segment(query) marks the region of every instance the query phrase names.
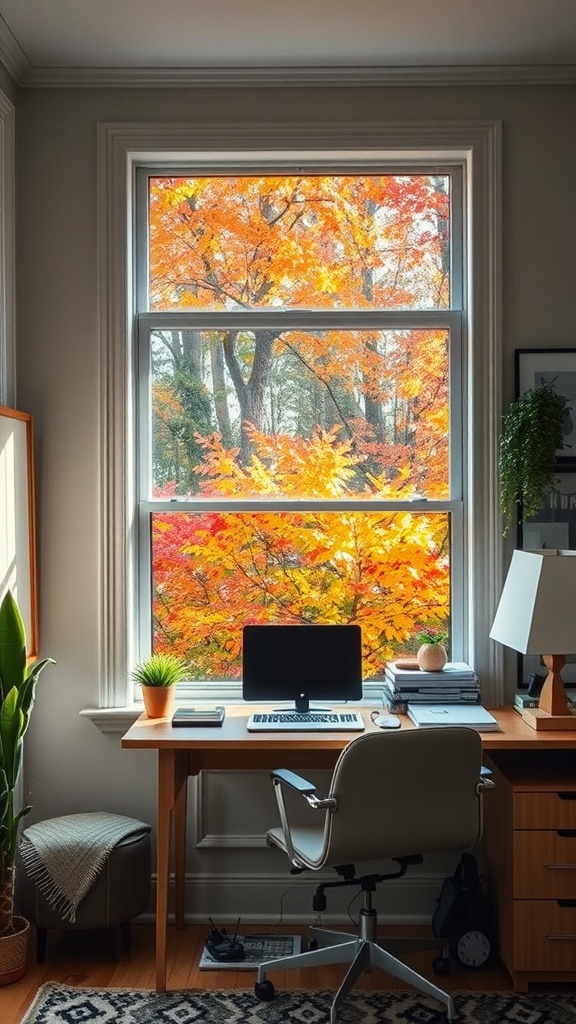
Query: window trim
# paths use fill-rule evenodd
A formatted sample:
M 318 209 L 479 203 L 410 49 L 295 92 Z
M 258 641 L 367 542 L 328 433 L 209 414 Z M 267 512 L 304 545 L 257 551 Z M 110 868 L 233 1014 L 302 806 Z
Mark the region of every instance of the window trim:
M 372 159 L 378 153 L 402 154 L 404 162 L 422 159 L 423 153 L 464 161 L 473 186 L 466 215 L 472 226 L 469 257 L 474 273 L 467 298 L 470 357 L 466 369 L 470 395 L 468 445 L 463 461 L 469 468 L 468 490 L 471 513 L 463 571 L 472 574 L 467 613 L 468 650 L 481 681 L 485 702 L 496 705 L 503 697 L 503 649 L 487 639 L 501 584 L 502 544 L 498 504 L 496 446 L 501 413 L 501 244 L 500 121 L 467 122 L 347 123 L 314 126 L 238 125 L 216 127 L 181 124 L 99 124 L 98 129 L 98 243 L 100 378 L 100 480 L 102 513 L 100 539 L 100 708 L 121 708 L 132 704 L 127 674 L 135 649 L 131 626 L 135 613 L 133 540 L 136 524 L 134 481 L 128 455 L 136 443 L 133 420 L 136 368 L 131 342 L 134 304 L 132 213 L 136 165 L 159 157 L 168 166 L 196 157 L 212 162 L 223 154 L 242 153 L 257 162 L 262 151 L 282 160 L 295 151 L 304 150 L 311 156 L 329 151 L 348 155 L 352 167 L 360 154 Z
M 0 405 L 16 407 L 15 294 L 15 107 L 0 89 L 0 291 Z

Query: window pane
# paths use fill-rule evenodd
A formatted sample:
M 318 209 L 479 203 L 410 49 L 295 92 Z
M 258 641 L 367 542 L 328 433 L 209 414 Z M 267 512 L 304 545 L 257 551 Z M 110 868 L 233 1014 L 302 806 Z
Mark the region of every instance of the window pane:
M 444 499 L 449 496 L 449 378 L 448 331 L 438 330 L 279 330 L 183 330 L 157 331 L 151 336 L 152 496 L 255 498 L 272 499 L 409 498 L 416 492 L 428 498 Z
M 153 651 L 174 652 L 189 661 L 192 679 L 214 681 L 241 678 L 241 636 L 244 623 L 357 623 L 362 626 L 365 679 L 381 675 L 385 661 L 394 657 L 416 629 L 430 627 L 448 628 L 450 603 L 450 518 L 448 513 L 408 512 L 262 512 L 256 513 L 215 513 L 161 512 L 151 514 L 153 617 Z
M 402 174 L 398 175 L 345 175 L 157 177 L 149 178 L 149 310 L 346 309 L 441 309 L 450 305 L 450 175 Z

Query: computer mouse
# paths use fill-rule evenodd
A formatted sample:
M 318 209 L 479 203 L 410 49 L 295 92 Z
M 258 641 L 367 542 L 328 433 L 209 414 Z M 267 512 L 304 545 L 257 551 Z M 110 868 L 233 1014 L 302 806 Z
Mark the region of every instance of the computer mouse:
M 401 727 L 401 721 L 396 715 L 383 715 L 385 714 L 377 716 L 374 720 L 374 724 L 380 728 L 385 729 L 396 729 Z

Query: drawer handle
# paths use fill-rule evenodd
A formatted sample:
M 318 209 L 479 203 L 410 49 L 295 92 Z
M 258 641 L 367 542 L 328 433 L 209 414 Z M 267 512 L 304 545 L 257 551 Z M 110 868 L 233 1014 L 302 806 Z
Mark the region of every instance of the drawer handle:
M 576 941 L 576 934 L 561 934 L 563 935 L 550 934 L 545 933 L 546 940 L 555 941 Z
M 576 838 L 576 829 L 560 829 L 556 830 L 556 834 L 560 837 L 565 838 Z
M 557 793 L 558 798 L 561 800 L 576 800 L 576 792 L 567 791 L 563 792 Z
M 546 863 L 544 866 L 548 869 L 557 870 L 576 869 L 576 863 Z

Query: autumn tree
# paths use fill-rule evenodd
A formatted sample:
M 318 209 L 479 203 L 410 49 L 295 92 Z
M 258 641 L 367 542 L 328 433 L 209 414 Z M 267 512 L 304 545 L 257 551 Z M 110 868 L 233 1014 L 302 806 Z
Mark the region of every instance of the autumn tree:
M 359 621 L 363 627 L 366 667 L 373 671 L 396 650 L 416 621 L 445 622 L 449 612 L 448 515 L 370 510 L 370 503 L 405 499 L 418 492 L 430 498 L 448 496 L 448 331 L 437 327 L 389 327 L 361 322 L 361 314 L 374 310 L 443 310 L 450 304 L 448 178 L 417 175 L 357 175 L 152 177 L 149 196 L 149 309 L 184 314 L 183 327 L 155 329 L 151 343 L 153 492 L 222 500 L 222 512 L 155 513 L 153 523 L 154 645 L 192 657 L 199 676 L 237 675 L 241 626 L 244 621 Z M 322 512 L 313 503 L 337 499 L 366 502 L 366 511 Z M 229 498 L 258 498 L 262 510 L 250 514 L 225 511 Z M 289 513 L 274 510 L 278 499 L 302 504 Z M 337 315 L 333 324 L 318 325 L 319 310 Z M 249 312 L 266 315 L 264 322 L 241 320 Z

